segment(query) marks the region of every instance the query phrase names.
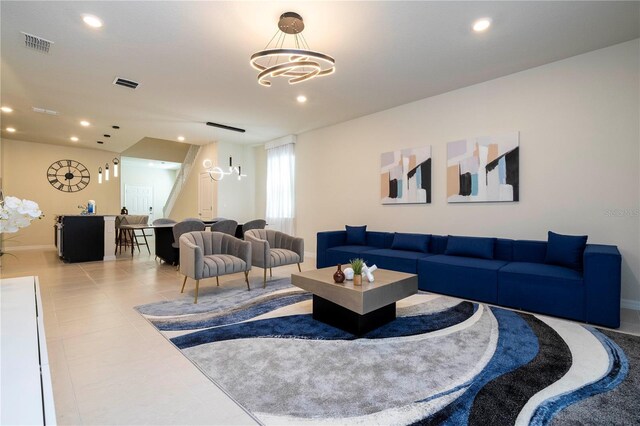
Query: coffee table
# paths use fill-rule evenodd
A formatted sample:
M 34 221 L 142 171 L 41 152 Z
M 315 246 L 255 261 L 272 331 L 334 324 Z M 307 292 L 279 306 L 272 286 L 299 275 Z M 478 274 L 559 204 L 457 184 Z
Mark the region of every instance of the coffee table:
M 396 302 L 418 292 L 418 284 L 417 275 L 381 269 L 376 270 L 374 274 L 375 282 L 370 284 L 363 276 L 363 285 L 354 287 L 353 281 L 346 281 L 341 284 L 334 283 L 333 277 L 336 267 L 331 267 L 291 274 L 291 281 L 293 285 L 313 293 L 313 318 L 356 335 L 361 335 L 392 321 L 396 318 Z

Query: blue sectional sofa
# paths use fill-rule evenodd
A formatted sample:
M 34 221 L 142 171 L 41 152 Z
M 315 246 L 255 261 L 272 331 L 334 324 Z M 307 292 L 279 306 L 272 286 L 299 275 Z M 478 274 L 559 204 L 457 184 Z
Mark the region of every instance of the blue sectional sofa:
M 353 239 L 353 232 L 341 231 L 318 232 L 317 237 L 317 268 L 349 263 L 352 258 L 361 257 L 370 265 L 375 264 L 380 268 L 418 274 L 419 289 L 544 314 L 615 328 L 620 326 L 621 256 L 616 246 L 587 244 L 585 236 L 582 246 L 574 244 L 576 237 L 566 237 L 550 233 L 549 242 L 521 240 L 363 231 L 359 229 L 360 235 Z

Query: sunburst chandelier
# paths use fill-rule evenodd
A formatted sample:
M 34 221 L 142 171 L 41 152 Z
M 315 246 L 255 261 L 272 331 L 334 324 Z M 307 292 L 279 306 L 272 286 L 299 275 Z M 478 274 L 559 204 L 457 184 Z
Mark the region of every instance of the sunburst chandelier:
M 267 87 L 271 85 L 270 78 L 281 77 L 289 78 L 289 84 L 296 84 L 317 77 L 325 76 L 335 72 L 335 60 L 330 56 L 310 49 L 302 33 L 304 29 L 304 23 L 302 18 L 299 14 L 292 12 L 286 12 L 279 17 L 278 29 L 272 38 L 262 51 L 252 54 L 250 61 L 252 67 L 259 71 L 258 77 L 258 83 Z M 285 47 L 285 40 L 288 35 L 293 35 L 293 47 Z

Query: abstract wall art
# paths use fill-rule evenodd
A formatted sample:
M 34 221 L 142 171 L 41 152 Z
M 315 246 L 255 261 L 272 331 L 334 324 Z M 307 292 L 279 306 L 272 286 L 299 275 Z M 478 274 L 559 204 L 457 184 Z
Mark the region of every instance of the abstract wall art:
M 519 201 L 519 132 L 502 135 L 470 138 L 447 143 L 447 197 L 449 203 L 472 202 L 508 202 Z
M 381 204 L 398 204 L 431 203 L 431 145 L 426 147 L 412 148 L 383 153 L 381 157 Z

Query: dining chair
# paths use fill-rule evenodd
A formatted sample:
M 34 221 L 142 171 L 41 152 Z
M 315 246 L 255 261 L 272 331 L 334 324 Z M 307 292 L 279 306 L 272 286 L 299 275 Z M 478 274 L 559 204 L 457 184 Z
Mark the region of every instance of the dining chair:
M 251 221 L 245 222 L 242 226 L 242 230 L 243 236 L 247 231 L 255 229 L 265 229 L 266 225 L 266 221 L 262 219 L 256 219 Z
M 236 232 L 237 226 L 237 222 L 233 220 L 222 220 L 211 225 L 211 232 L 222 232 L 229 235 L 234 236 Z

